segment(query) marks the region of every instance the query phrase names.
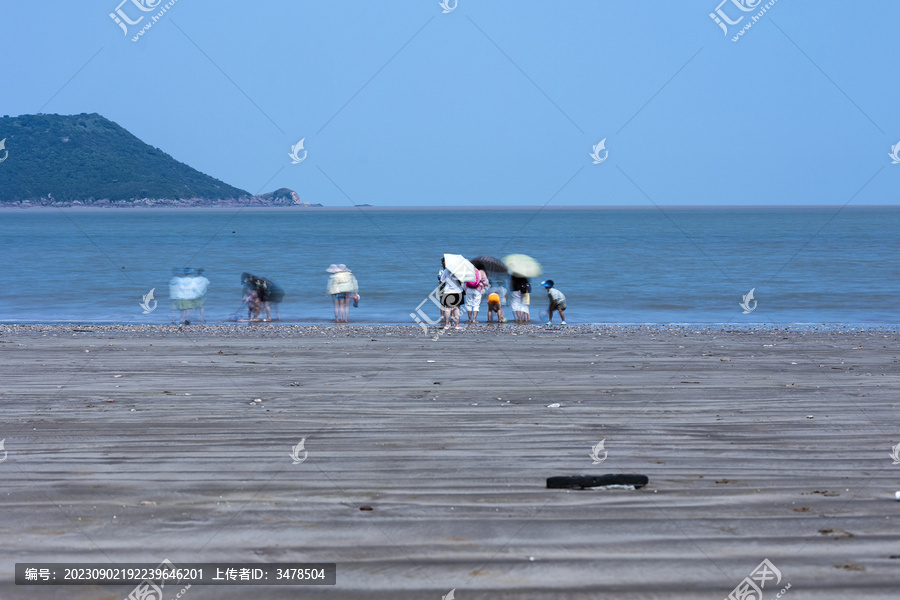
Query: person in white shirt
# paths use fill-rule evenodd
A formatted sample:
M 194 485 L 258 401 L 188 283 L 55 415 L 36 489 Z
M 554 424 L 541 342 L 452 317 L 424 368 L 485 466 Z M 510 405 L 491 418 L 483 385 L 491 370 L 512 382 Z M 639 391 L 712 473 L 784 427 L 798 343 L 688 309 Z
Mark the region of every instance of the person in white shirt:
M 343 264 L 338 265 L 332 264 L 325 271 L 332 274 L 330 275 L 327 286 L 327 293 L 331 295 L 334 305 L 335 323 L 349 323 L 349 304 L 352 299 L 358 304 L 358 283 L 352 272 Z
M 512 274 L 510 280 L 511 291 L 510 298 L 510 305 L 515 317 L 516 323 L 528 323 L 530 319 L 530 310 L 528 306 L 530 302 L 530 295 L 531 285 L 527 278 Z
M 565 295 L 559 290 L 554 288 L 554 284 L 553 280 L 547 280 L 541 283 L 546 290 L 549 298 L 548 321 L 547 325 L 552 325 L 552 318 L 554 310 L 558 312 L 562 322 L 562 325 L 566 325 L 564 311 L 567 307 Z
M 199 309 L 201 323 L 205 323 L 204 306 L 208 287 L 210 282 L 203 274 L 204 270 L 200 269 L 196 270 L 191 269 L 187 272 L 191 275 L 187 279 L 187 289 L 189 309 Z
M 172 322 L 176 323 L 176 314 L 180 311 L 181 315 L 180 322 L 186 324 L 190 322 L 186 321 L 190 311 L 190 306 L 191 282 L 188 276 L 188 269 L 179 269 L 175 271 L 175 276 L 169 281 L 169 290 L 171 302 L 172 314 Z
M 441 286 L 441 298 L 442 314 L 444 322 L 444 330 L 449 329 L 451 325 L 451 320 L 455 325 L 455 329 L 463 329 L 459 326 L 460 316 L 460 306 L 463 302 L 464 292 L 462 285 L 459 281 L 446 266 L 445 260 L 442 257 L 441 261 L 442 269 L 439 274 L 439 279 Z

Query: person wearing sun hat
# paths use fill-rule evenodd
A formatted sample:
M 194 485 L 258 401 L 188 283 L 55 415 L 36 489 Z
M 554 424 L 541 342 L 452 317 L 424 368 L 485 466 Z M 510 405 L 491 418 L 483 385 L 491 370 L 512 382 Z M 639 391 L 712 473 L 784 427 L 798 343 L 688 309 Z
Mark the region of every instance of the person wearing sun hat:
M 332 296 L 334 306 L 335 322 L 340 323 L 349 323 L 349 304 L 352 298 L 355 302 L 358 302 L 358 283 L 355 277 L 348 267 L 344 264 L 335 265 L 331 264 L 326 270 L 330 275 L 326 292 Z
M 565 295 L 559 290 L 554 288 L 554 281 L 549 279 L 542 282 L 542 286 L 547 290 L 549 300 L 548 319 L 547 325 L 552 325 L 552 320 L 553 312 L 557 311 L 559 314 L 563 325 L 566 325 L 564 311 L 567 308 Z

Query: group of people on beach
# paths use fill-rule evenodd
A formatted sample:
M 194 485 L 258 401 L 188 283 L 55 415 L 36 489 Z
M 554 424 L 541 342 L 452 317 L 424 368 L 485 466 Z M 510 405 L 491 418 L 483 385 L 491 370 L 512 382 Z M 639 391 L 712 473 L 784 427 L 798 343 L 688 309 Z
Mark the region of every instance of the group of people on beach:
M 169 284 L 169 291 L 172 313 L 172 321 L 187 325 L 191 324 L 192 312 L 198 310 L 201 323 L 205 323 L 204 307 L 210 282 L 204 275 L 204 269 L 183 268 L 174 270 L 174 275 Z M 284 297 L 284 290 L 271 281 L 245 272 L 241 276 L 241 283 L 243 288 L 242 307 L 246 306 L 248 311 L 248 320 L 259 320 L 259 315 L 265 309 L 265 321 L 272 320 L 271 314 L 273 306 L 277 320 L 279 316 L 278 306 Z M 239 316 L 233 315 L 233 320 L 239 320 Z
M 274 304 L 275 320 L 281 318 L 277 307 L 284 299 L 285 293 L 283 289 L 270 280 L 244 272 L 241 279 L 244 291 L 243 300 L 248 309 L 247 321 L 257 321 L 263 308 L 266 315 L 263 321 L 272 321 L 271 308 Z M 344 264 L 331 264 L 325 271 L 330 274 L 327 285 L 327 292 L 331 297 L 333 302 L 335 322 L 340 323 L 349 323 L 349 308 L 352 301 L 354 307 L 358 307 L 359 300 L 358 283 L 352 271 Z
M 480 311 L 485 292 L 487 292 L 487 322 L 491 323 L 495 315 L 498 323 L 506 323 L 508 319 L 504 316 L 503 307 L 506 303 L 507 289 L 502 278 L 492 285 L 488 273 L 483 269 L 476 269 L 474 281 L 461 282 L 446 265 L 446 260 L 442 258 L 438 276 L 442 314 L 441 323 L 445 331 L 452 326 L 456 329 L 463 329 L 460 325 L 461 314 L 460 307 L 464 305 L 470 325 L 477 323 L 477 316 Z M 512 273 L 510 277 L 509 304 L 516 323 L 530 323 L 531 284 L 527 278 Z M 553 280 L 549 279 L 542 282 L 542 286 L 547 292 L 549 301 L 547 325 L 552 325 L 553 312 L 558 312 L 562 324 L 566 325 L 564 312 L 567 307 L 565 294 L 555 288 Z
M 440 322 L 445 330 L 453 326 L 460 330 L 461 306 L 465 307 L 469 325 L 476 324 L 485 294 L 487 294 L 487 322 L 507 323 L 502 306 L 507 305 L 507 296 L 516 323 L 530 323 L 531 284 L 528 279 L 515 274 L 510 275 L 509 290 L 502 274 L 492 283 L 485 269 L 476 269 L 474 280 L 463 283 L 446 265 L 443 257 L 438 275 L 441 313 Z M 200 322 L 205 322 L 203 306 L 210 281 L 203 275 L 204 269 L 185 268 L 177 269 L 169 284 L 173 321 L 189 325 L 192 310 L 199 310 Z M 271 321 L 274 310 L 275 320 L 280 319 L 279 306 L 285 296 L 285 291 L 271 280 L 245 272 L 241 274 L 242 305 L 238 312 L 232 315 L 232 320 L 242 320 L 242 310 L 247 307 L 247 321 Z M 332 299 L 335 323 L 349 323 L 349 306 L 359 307 L 359 282 L 346 264 L 331 264 L 326 270 L 329 276 L 326 290 Z M 565 295 L 554 287 L 554 281 L 548 279 L 540 284 L 547 292 L 549 303 L 547 324 L 552 325 L 553 312 L 558 312 L 562 324 L 566 325 L 564 312 L 567 306 Z M 264 311 L 265 317 L 260 319 Z
M 230 317 L 232 321 L 271 321 L 280 319 L 279 306 L 285 296 L 285 290 L 269 279 L 245 272 L 241 274 L 242 302 L 241 308 Z M 200 322 L 205 322 L 204 308 L 209 281 L 203 274 L 204 269 L 182 268 L 174 270 L 174 276 L 169 283 L 173 323 L 190 324 L 192 310 L 199 310 Z M 345 264 L 332 264 L 326 270 L 330 275 L 326 291 L 332 296 L 334 306 L 335 322 L 349 323 L 349 307 L 351 302 L 357 307 L 359 301 L 358 284 L 354 275 Z M 246 307 L 247 317 L 243 319 L 243 312 Z

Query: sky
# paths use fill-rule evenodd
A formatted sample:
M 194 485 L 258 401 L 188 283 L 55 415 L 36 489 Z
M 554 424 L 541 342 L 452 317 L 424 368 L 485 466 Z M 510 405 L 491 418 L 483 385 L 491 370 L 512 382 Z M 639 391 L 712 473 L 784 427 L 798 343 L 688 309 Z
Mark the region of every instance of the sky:
M 897 28 L 900 6 L 895 0 L 798 2 L 793 0 L 563 1 L 392 0 L 387 2 L 292 0 L 252 3 L 229 0 L 90 0 L 36 4 L 1 0 L 4 56 L 0 66 L 0 115 L 98 113 L 189 166 L 255 194 L 290 187 L 305 201 L 332 206 L 499 206 L 846 205 L 897 204 L 900 167 L 888 156 L 900 139 L 900 80 L 897 76 Z M 109 16 L 117 11 L 136 24 L 121 27 Z M 302 138 L 301 162 L 294 164 L 289 153 Z M 164 13 L 134 41 L 136 34 L 168 5 Z

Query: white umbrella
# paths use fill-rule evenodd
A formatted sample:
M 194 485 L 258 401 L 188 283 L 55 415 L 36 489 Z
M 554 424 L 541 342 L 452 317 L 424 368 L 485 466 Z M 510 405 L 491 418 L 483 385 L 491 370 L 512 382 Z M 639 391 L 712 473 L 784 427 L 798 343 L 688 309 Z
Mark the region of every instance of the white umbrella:
M 475 282 L 477 278 L 476 274 L 476 270 L 473 264 L 461 255 L 455 254 L 443 254 L 446 268 L 461 282 Z

